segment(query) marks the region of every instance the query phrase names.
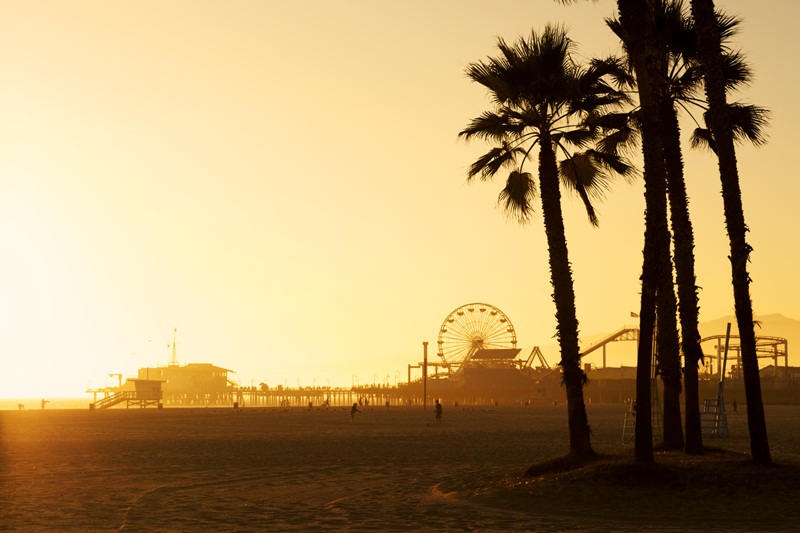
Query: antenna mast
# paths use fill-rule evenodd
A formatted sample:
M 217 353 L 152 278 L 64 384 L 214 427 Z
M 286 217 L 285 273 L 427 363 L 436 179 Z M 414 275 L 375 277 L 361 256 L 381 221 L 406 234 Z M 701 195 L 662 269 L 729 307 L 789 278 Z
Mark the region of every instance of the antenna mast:
M 177 357 L 176 348 L 176 328 L 174 328 L 174 333 L 172 347 L 172 352 L 171 357 L 170 366 L 177 366 L 179 365 Z

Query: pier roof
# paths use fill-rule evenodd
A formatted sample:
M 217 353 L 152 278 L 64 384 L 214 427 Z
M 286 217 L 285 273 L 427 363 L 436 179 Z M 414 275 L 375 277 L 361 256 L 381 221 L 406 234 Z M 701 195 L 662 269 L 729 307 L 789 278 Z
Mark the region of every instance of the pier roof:
M 521 349 L 513 348 L 508 348 L 504 349 L 479 349 L 472 355 L 471 359 L 488 360 L 510 360 L 515 358 L 520 353 Z

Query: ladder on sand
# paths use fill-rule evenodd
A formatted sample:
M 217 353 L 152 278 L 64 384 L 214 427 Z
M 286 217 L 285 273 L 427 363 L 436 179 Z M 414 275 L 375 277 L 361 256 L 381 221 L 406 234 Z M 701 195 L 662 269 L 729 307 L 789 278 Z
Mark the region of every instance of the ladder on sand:
M 659 399 L 657 379 L 653 378 L 651 381 L 651 424 L 653 441 L 657 443 L 663 436 L 663 421 L 662 408 Z M 636 412 L 636 402 L 634 400 L 629 411 L 625 413 L 623 428 L 622 439 L 622 444 L 634 444 L 635 440 Z
M 728 437 L 728 429 L 724 398 L 724 382 L 729 344 L 731 325 L 729 322 L 727 326 L 724 355 L 720 371 L 720 376 L 718 384 L 717 398 L 704 399 L 704 406 L 703 410 L 700 414 L 701 420 L 701 430 L 704 437 L 711 437 L 724 438 Z
M 727 418 L 723 399 L 720 397 L 717 398 L 705 399 L 703 412 L 701 412 L 701 429 L 704 437 L 712 437 L 723 438 L 728 437 L 728 431 Z
M 659 400 L 658 385 L 658 380 L 656 376 L 657 360 L 657 326 L 654 330 L 651 347 L 651 363 L 650 380 L 651 402 L 651 418 L 652 438 L 654 442 L 660 441 L 663 437 L 663 417 L 661 404 Z M 625 415 L 623 426 L 622 443 L 630 445 L 635 444 L 636 410 L 637 412 L 636 400 L 632 401 L 630 410 Z M 637 336 L 637 347 L 638 345 L 638 334 Z

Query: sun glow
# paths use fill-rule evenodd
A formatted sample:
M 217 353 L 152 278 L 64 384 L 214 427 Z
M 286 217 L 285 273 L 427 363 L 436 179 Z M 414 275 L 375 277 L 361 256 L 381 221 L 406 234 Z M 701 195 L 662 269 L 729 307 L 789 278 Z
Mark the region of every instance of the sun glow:
M 115 372 L 133 377 L 139 367 L 168 364 L 172 329 L 177 328 L 181 362 L 207 362 L 231 369 L 240 383 L 339 384 L 405 379 L 407 365 L 419 362 L 422 341 L 434 342 L 442 317 L 469 300 L 496 304 L 513 320 L 521 345 L 552 346 L 555 327 L 544 234 L 539 213 L 526 228 L 510 222 L 495 208 L 499 182 L 464 185 L 467 167 L 485 147 L 459 144 L 456 134 L 486 107 L 485 95 L 466 80 L 463 66 L 492 54 L 496 35 L 512 39 L 548 22 L 566 21 L 584 56 L 620 50 L 601 20 L 614 12 L 611 0 L 579 6 L 514 1 L 502 10 L 480 2 L 458 7 L 416 1 L 381 5 L 359 0 L 349 3 L 176 2 L 162 3 L 4 2 L 0 24 L 0 342 L 5 371 L 0 374 L 0 397 L 82 396 L 87 386 L 104 386 Z M 787 90 L 777 35 L 794 35 L 786 13 L 799 7 L 754 11 L 752 3 L 731 0 L 725 4 L 746 18 L 740 40 L 757 72 L 746 98 L 772 109 L 775 119 L 768 147 L 741 150 L 744 199 L 754 244 L 753 291 L 757 312 L 800 316 L 800 299 L 787 274 L 800 269 L 794 234 L 786 231 L 786 213 L 793 213 L 792 139 L 788 126 L 798 110 Z M 616 185 L 599 208 L 600 228 L 591 228 L 573 198 L 563 199 L 581 332 L 589 337 L 618 329 L 638 305 L 643 203 L 641 182 Z M 686 153 L 694 213 L 702 320 L 732 314 L 726 234 L 713 159 L 707 154 Z

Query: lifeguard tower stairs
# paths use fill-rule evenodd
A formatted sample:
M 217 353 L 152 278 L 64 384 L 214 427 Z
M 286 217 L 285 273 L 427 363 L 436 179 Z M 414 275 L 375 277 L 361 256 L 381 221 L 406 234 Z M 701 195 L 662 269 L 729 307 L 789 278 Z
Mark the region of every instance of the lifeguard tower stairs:
M 162 407 L 162 380 L 134 379 L 128 379 L 126 385 L 131 382 L 134 386 L 134 390 L 120 390 L 108 396 L 89 404 L 89 410 L 106 409 L 125 402 L 128 409 L 132 406 L 136 406 L 143 408 L 150 406 Z

